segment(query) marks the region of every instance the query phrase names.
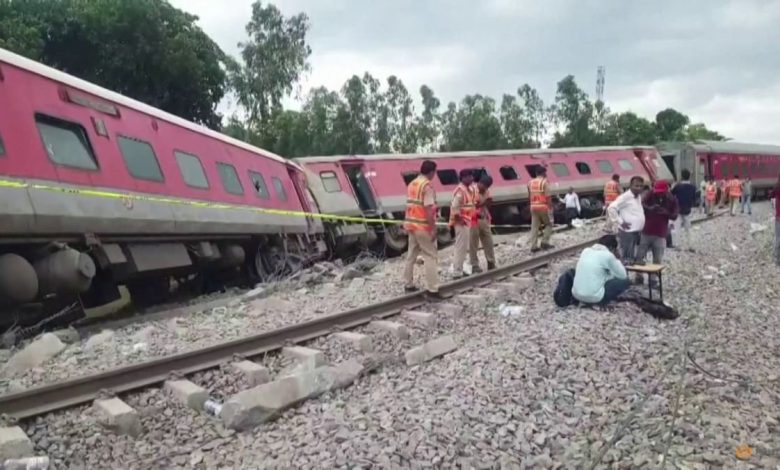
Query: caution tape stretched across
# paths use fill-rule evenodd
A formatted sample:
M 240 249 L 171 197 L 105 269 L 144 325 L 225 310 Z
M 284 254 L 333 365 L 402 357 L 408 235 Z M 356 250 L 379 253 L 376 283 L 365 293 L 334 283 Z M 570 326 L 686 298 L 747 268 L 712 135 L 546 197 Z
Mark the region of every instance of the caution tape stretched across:
M 252 206 L 228 204 L 186 199 L 175 198 L 164 196 L 145 195 L 85 188 L 73 188 L 37 183 L 0 179 L 0 188 L 27 189 L 110 199 L 119 200 L 130 210 L 133 206 L 133 201 L 140 201 L 176 205 L 182 205 L 200 208 L 239 210 L 270 215 L 275 215 L 297 217 L 308 217 L 323 220 L 370 224 L 393 225 L 402 225 L 404 220 L 383 219 L 327 214 L 279 209 L 272 209 Z M 492 225 L 493 228 L 518 228 L 522 225 L 503 224 Z M 447 222 L 436 222 L 437 226 L 447 226 Z

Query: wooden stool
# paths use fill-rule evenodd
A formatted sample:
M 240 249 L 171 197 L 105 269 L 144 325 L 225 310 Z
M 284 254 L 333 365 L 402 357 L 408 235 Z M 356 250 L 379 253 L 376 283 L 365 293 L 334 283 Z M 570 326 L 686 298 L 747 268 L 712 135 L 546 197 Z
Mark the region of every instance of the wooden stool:
M 648 274 L 649 301 L 653 299 L 652 290 L 652 286 L 650 280 L 653 275 L 657 276 L 659 284 L 659 296 L 661 301 L 663 302 L 663 288 L 662 273 L 664 269 L 664 265 L 654 264 L 648 264 L 644 265 L 636 265 L 626 266 L 626 270 L 630 272 L 635 272 L 641 274 Z

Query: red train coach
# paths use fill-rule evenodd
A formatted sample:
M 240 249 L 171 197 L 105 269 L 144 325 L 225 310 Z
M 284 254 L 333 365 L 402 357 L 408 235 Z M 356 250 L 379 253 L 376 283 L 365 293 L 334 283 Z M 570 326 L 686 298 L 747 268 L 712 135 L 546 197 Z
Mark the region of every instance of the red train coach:
M 580 195 L 585 205 L 599 212 L 602 206 L 601 198 L 604 184 L 614 174 L 620 174 L 625 185 L 631 176 L 638 175 L 652 179 L 671 179 L 672 175 L 653 147 L 596 147 L 584 148 L 483 151 L 424 154 L 398 154 L 351 156 L 305 157 L 297 159 L 306 169 L 311 189 L 324 213 L 402 220 L 406 202 L 406 186 L 417 175 L 422 160 L 431 159 L 438 163 L 437 176 L 433 182 L 443 218 L 447 219 L 452 192 L 458 183 L 458 174 L 461 169 L 473 169 L 478 175 L 489 174 L 495 179 L 491 192 L 494 198 L 493 217 L 496 224 L 519 224 L 529 221 L 527 185 L 539 166 L 546 166 L 553 194 L 563 194 L 572 186 Z M 382 235 L 387 246 L 396 251 L 403 251 L 406 246 L 405 234 L 399 225 L 385 225 L 373 224 L 369 230 L 383 228 Z M 331 232 L 332 237 L 342 236 L 352 241 L 353 233 L 344 233 L 350 224 L 339 223 Z M 446 230 L 440 230 L 440 241 L 445 241 L 450 233 Z
M 759 197 L 766 196 L 776 183 L 780 170 L 780 146 L 744 143 L 728 141 L 697 141 L 695 142 L 679 142 L 658 144 L 659 151 L 666 164 L 679 179 L 681 169 L 688 169 L 692 173 L 694 181 L 698 184 L 705 177 L 713 177 L 718 180 L 725 179 L 750 177 L 753 183 L 754 196 Z
M 299 215 L 316 209 L 300 167 L 295 163 L 4 50 L 0 49 L 0 215 L 0 304 L 13 305 L 54 297 L 71 299 L 79 293 L 88 304 L 98 304 L 117 297 L 117 284 L 126 284 L 132 293 L 155 298 L 167 292 L 171 275 L 247 269 L 257 276 L 294 267 L 302 260 L 324 251 L 321 221 Z M 297 216 L 270 213 L 268 209 L 298 212 Z

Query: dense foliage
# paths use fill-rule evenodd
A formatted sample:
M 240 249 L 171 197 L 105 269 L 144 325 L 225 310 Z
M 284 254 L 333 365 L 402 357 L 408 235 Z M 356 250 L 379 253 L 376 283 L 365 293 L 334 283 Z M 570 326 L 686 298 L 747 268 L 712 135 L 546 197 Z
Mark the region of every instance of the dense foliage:
M 299 90 L 300 79 L 310 70 L 309 19 L 304 13 L 286 17 L 274 5 L 256 1 L 246 28 L 247 39 L 240 44 L 240 59 L 228 58 L 195 23 L 198 18 L 173 7 L 165 0 L 0 0 L 0 46 L 40 61 L 191 120 L 217 128 L 224 123 L 223 132 L 286 156 L 432 151 L 482 150 L 547 146 L 554 147 L 651 144 L 672 140 L 721 140 L 725 137 L 671 108 L 660 111 L 652 122 L 632 112 L 612 113 L 602 102 L 592 101 L 570 74 L 558 82 L 554 101 L 547 106 L 534 88 L 525 83 L 513 93 L 503 95 L 499 101 L 480 94 L 466 95 L 459 103 L 451 102 L 444 107 L 431 88 L 423 84 L 416 99 L 399 77 L 391 76 L 383 80 L 366 73 L 350 77 L 339 90 L 313 88 L 305 96 L 300 110 L 283 109 L 282 99 Z M 222 122 L 216 107 L 228 91 L 234 95 L 240 111 Z

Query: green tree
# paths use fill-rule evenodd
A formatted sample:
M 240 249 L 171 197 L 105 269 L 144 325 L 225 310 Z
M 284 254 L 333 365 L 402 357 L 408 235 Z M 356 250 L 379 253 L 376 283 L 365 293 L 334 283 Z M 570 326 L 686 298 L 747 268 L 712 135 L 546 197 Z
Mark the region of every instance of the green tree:
M 610 115 L 607 119 L 607 127 L 603 135 L 606 137 L 598 144 L 611 145 L 654 145 L 657 140 L 655 124 L 646 119 L 638 116 L 631 111 L 622 113 Z
M 388 127 L 390 142 L 390 147 L 394 152 L 405 153 L 415 152 L 418 146 L 417 141 L 413 101 L 407 89 L 403 83 L 398 77 L 391 75 L 387 80 L 388 87 L 385 94 L 384 104 L 386 108 Z
M 674 141 L 679 140 L 684 137 L 684 132 L 686 127 L 689 123 L 689 117 L 671 108 L 667 108 L 656 114 L 655 121 L 656 130 L 659 141 Z
M 454 103 L 450 103 L 447 110 L 443 115 L 443 137 L 442 150 L 452 151 L 469 150 L 490 150 L 503 148 L 505 142 L 499 118 L 497 117 L 495 101 L 491 98 L 477 94 L 475 95 L 467 95 L 462 101 L 459 107 Z
M 366 84 L 358 75 L 353 75 L 342 88 L 341 93 L 344 99 L 340 108 L 341 114 L 340 118 L 341 132 L 346 138 L 350 154 L 362 154 L 371 153 L 371 137 L 372 119 L 370 97 L 369 92 L 366 88 Z
M 269 125 L 272 116 L 281 109 L 281 100 L 291 92 L 304 73 L 311 69 L 308 60 L 311 50 L 305 39 L 309 28 L 308 16 L 302 13 L 287 18 L 272 4 L 264 6 L 262 1 L 258 0 L 252 6 L 252 16 L 246 27 L 248 40 L 239 44 L 243 63 L 233 63 L 230 68 L 230 79 L 236 94 L 238 103 L 245 109 L 249 122 L 256 122 L 264 132 L 273 132 Z
M 589 101 L 588 96 L 584 91 L 580 89 L 572 75 L 568 75 L 557 84 L 555 102 L 550 111 L 556 125 L 559 129 L 554 135 L 550 147 L 567 147 L 596 145 L 598 138 L 591 126 L 594 110 L 593 104 Z
M 418 117 L 416 127 L 417 129 L 416 134 L 418 138 L 418 145 L 425 151 L 431 151 L 435 149 L 440 133 L 441 117 L 439 114 L 440 101 L 435 95 L 433 90 L 426 85 L 421 85 L 420 92 L 423 108 L 421 115 Z
M 707 128 L 704 123 L 695 123 L 687 126 L 683 134 L 684 140 L 689 141 L 706 140 L 723 141 L 728 140 L 726 137 L 715 131 Z
M 215 43 L 195 24 L 197 17 L 174 8 L 165 0 L 0 0 L 0 46 L 177 115 L 216 128 L 222 123 L 215 109 L 226 92 L 225 56 Z
M 530 147 L 540 147 L 543 137 L 546 133 L 548 116 L 547 110 L 536 89 L 525 83 L 516 91 L 522 103 L 523 117 L 528 124 L 531 138 L 528 142 Z

